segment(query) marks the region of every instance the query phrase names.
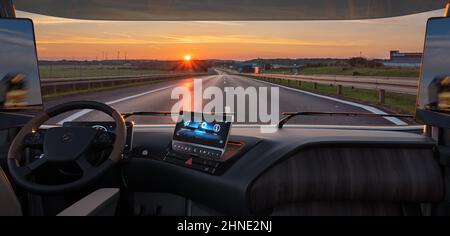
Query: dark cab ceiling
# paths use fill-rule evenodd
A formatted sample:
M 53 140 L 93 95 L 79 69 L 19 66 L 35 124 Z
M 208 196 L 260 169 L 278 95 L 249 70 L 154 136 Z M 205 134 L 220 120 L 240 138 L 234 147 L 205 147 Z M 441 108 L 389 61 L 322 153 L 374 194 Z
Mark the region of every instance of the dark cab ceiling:
M 442 0 L 14 0 L 17 10 L 59 17 L 82 19 L 103 20 L 140 20 L 144 21 L 189 20 L 218 20 L 222 21 L 237 20 L 339 20 L 384 18 L 411 14 L 444 8 L 446 1 Z

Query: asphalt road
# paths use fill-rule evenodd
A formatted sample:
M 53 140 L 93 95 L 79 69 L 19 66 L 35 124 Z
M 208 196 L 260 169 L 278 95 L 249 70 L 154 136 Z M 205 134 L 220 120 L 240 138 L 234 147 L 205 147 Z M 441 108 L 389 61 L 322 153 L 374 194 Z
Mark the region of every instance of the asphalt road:
M 55 99 L 44 102 L 46 107 L 74 100 L 92 100 L 104 102 L 112 106 L 122 112 L 143 111 L 170 111 L 172 107 L 178 100 L 171 100 L 171 94 L 173 89 L 178 86 L 184 86 L 188 88 L 192 91 L 194 79 L 201 79 L 203 83 L 203 90 L 211 86 L 215 86 L 219 88 L 223 91 L 226 87 L 254 87 L 258 90 L 261 87 L 268 87 L 272 86 L 279 87 L 280 102 L 279 105 L 279 112 L 306 111 L 347 112 L 363 112 L 378 113 L 382 111 L 372 107 L 324 96 L 314 94 L 240 76 L 224 74 L 204 76 L 174 81 L 165 82 L 135 87 L 124 88 L 87 94 L 83 94 Z M 400 119 L 392 118 L 364 117 L 298 117 L 291 120 L 288 124 L 310 124 L 333 125 L 402 125 L 407 124 Z M 62 122 L 71 120 L 88 121 L 108 120 L 106 116 L 98 112 L 85 110 L 65 114 L 52 119 L 50 123 Z M 129 119 L 139 123 L 172 123 L 171 117 L 134 117 Z M 254 123 L 248 121 L 249 102 L 247 98 L 246 105 L 246 123 Z M 204 100 L 203 105 L 210 101 Z

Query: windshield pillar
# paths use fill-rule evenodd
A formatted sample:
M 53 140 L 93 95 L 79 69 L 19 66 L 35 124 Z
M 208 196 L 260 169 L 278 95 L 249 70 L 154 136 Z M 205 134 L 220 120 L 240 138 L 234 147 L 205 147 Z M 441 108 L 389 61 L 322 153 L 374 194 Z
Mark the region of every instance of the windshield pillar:
M 13 0 L 0 0 L 0 18 L 16 18 L 15 9 L 15 7 L 13 3 Z

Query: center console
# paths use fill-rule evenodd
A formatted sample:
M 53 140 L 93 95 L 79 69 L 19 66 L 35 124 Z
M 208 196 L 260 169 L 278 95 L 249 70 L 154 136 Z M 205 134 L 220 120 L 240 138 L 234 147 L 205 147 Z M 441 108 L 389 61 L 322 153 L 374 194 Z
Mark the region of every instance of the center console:
M 172 141 L 172 150 L 189 155 L 217 161 L 222 161 L 222 157 L 227 146 L 231 126 L 232 118 L 231 116 L 223 115 L 216 116 L 189 112 L 180 112 L 179 120 L 176 125 L 175 128 Z
M 197 113 L 186 112 L 182 112 L 175 128 L 171 144 L 163 160 L 170 163 L 214 175 L 219 175 L 223 173 L 232 162 L 232 159 L 238 158 L 239 154 L 245 149 L 246 144 L 243 140 L 230 139 L 230 134 L 232 117 L 225 115 L 215 116 Z

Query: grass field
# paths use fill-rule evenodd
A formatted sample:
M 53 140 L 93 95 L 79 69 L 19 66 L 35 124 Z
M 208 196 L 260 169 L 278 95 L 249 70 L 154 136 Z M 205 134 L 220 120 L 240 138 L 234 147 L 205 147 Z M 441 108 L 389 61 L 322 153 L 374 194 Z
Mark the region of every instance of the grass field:
M 420 70 L 417 68 L 384 68 L 386 67 L 378 68 L 363 68 L 355 67 L 351 68 L 333 67 L 308 67 L 302 69 L 298 74 L 305 75 L 347 75 L 351 76 L 355 74 L 362 76 L 378 76 L 401 77 L 419 77 Z M 266 72 L 271 73 L 282 73 L 291 74 L 293 70 L 285 69 L 275 69 Z
M 105 67 L 95 66 L 43 66 L 39 66 L 41 79 L 63 78 L 84 77 L 114 76 L 128 76 L 147 75 L 163 73 L 163 74 L 172 73 L 169 71 L 151 70 L 143 69 L 119 67 L 103 66 Z
M 58 93 L 47 94 L 43 94 L 43 99 L 46 100 L 52 99 L 60 97 L 75 95 L 87 93 L 91 93 L 96 92 L 111 90 L 122 88 L 130 87 L 134 87 L 144 85 L 153 84 L 167 81 L 167 79 L 155 79 L 153 80 L 135 83 L 126 84 L 118 85 L 103 87 L 95 88 L 80 90 L 75 90 Z
M 394 111 L 399 113 L 414 114 L 416 105 L 416 96 L 412 95 L 386 92 L 385 100 L 385 104 L 378 104 L 378 91 L 372 90 L 351 88 L 347 87 L 343 87 L 342 93 L 340 97 L 375 105 L 380 105 Z M 288 80 L 283 80 L 280 82 L 276 82 L 279 84 L 312 92 L 322 94 L 328 95 L 337 96 L 337 89 L 335 86 L 325 85 L 318 84 L 315 90 L 312 83 L 302 82 L 300 86 L 295 82 L 288 83 Z M 259 77 L 254 77 L 261 80 L 268 81 L 268 79 Z

